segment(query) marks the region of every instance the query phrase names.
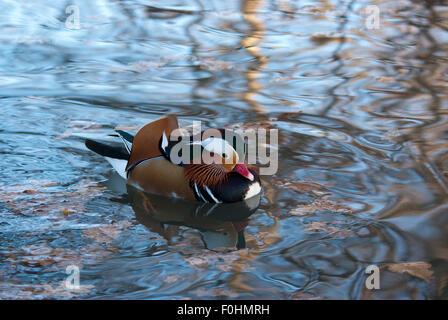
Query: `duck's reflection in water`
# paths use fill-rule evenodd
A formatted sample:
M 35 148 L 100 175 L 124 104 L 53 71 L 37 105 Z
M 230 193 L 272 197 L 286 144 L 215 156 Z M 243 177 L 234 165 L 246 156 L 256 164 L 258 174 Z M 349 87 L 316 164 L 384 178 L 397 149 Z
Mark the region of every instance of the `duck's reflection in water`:
M 169 241 L 173 237 L 179 235 L 179 230 L 178 226 L 186 226 L 198 230 L 201 234 L 205 247 L 211 250 L 218 248 L 234 248 L 241 249 L 246 247 L 244 230 L 248 223 L 249 216 L 255 212 L 259 205 L 261 197 L 260 195 L 251 198 L 244 201 L 233 203 L 223 203 L 215 204 L 189 201 L 175 198 L 171 198 L 145 193 L 133 187 L 128 185 L 128 194 L 138 222 L 142 224 L 152 232 L 156 232 Z

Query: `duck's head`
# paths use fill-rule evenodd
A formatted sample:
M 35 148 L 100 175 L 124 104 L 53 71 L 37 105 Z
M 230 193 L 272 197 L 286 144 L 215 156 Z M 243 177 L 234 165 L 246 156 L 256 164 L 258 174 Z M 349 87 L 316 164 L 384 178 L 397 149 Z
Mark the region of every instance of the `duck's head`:
M 215 165 L 223 168 L 228 172 L 234 171 L 238 173 L 249 180 L 255 179 L 248 169 L 244 161 L 246 156 L 246 143 L 240 135 L 234 131 L 226 129 L 208 129 L 203 131 L 197 136 L 193 135 L 189 132 L 182 129 L 178 129 L 171 132 L 169 139 L 164 131 L 159 143 L 162 152 L 171 162 L 186 165 L 192 164 L 197 165 Z
M 224 137 L 216 137 L 212 136 L 205 139 L 200 142 L 201 148 L 201 163 L 206 164 L 213 164 L 222 166 L 227 172 L 234 171 L 250 181 L 254 181 L 254 176 L 248 169 L 244 161 L 246 154 L 246 145 L 243 139 L 238 135 L 236 133 L 229 130 L 220 130 L 218 131 L 224 133 Z

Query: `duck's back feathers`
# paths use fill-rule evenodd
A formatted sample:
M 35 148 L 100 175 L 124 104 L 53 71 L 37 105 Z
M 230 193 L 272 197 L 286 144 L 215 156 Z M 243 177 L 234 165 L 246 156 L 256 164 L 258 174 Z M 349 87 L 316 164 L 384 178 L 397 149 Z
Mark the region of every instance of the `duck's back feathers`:
M 150 159 L 162 156 L 162 153 L 159 146 L 160 139 L 162 136 L 169 137 L 172 131 L 178 128 L 178 123 L 176 115 L 169 115 L 165 117 L 150 123 L 141 128 L 137 133 L 133 139 L 132 147 L 128 163 L 127 162 L 126 170 L 128 170 L 143 160 Z

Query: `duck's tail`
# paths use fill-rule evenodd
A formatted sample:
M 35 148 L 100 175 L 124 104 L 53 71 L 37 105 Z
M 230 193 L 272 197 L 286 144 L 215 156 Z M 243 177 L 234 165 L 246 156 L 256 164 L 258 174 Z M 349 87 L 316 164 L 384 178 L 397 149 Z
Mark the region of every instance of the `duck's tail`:
M 87 148 L 104 157 L 110 163 L 120 176 L 126 179 L 127 177 L 126 166 L 129 159 L 131 148 L 132 148 L 133 136 L 130 134 L 120 130 L 116 130 L 118 136 L 122 139 L 123 145 L 121 146 L 113 146 L 89 139 L 85 139 L 85 144 Z

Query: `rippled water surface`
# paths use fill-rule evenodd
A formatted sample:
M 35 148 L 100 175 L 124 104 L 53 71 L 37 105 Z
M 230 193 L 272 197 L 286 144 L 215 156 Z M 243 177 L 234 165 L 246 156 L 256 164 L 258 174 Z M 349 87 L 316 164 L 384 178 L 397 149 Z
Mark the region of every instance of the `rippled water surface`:
M 448 298 L 448 7 L 445 1 L 380 0 L 376 1 L 235 1 L 153 1 L 78 1 L 80 29 L 66 28 L 68 1 L 2 1 L 0 5 L 0 100 L 2 112 L 0 126 L 0 298 L 171 299 L 253 299 L 421 299 Z M 117 125 L 130 131 L 169 112 L 177 114 L 182 121 L 202 120 L 204 126 L 279 129 L 279 169 L 275 175 L 263 177 L 264 194 L 255 213 L 245 207 L 223 208 L 211 216 L 209 208 L 143 194 L 129 188 L 103 159 L 84 148 L 84 137 L 106 137 Z M 69 291 L 63 286 L 67 265 L 79 266 L 81 289 Z M 381 290 L 366 290 L 366 267 L 373 264 L 380 268 Z M 368 5 L 380 10 L 379 29 L 369 29 Z

